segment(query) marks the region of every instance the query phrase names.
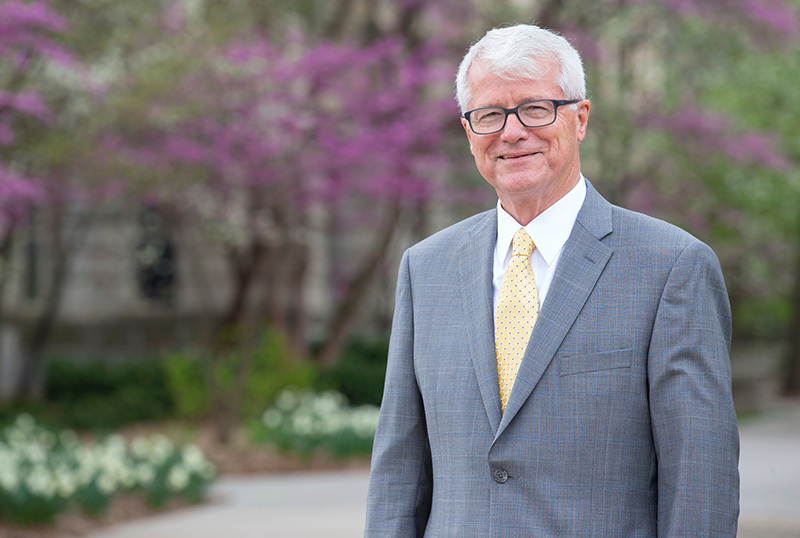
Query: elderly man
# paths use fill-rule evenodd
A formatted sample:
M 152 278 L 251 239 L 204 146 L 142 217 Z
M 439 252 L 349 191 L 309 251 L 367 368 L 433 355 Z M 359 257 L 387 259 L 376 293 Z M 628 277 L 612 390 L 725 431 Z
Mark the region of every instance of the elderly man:
M 691 235 L 667 223 L 610 205 L 580 173 L 579 144 L 585 138 L 590 109 L 580 57 L 564 38 L 535 26 L 522 25 L 490 31 L 466 53 L 457 76 L 457 98 L 464 114 L 462 121 L 478 170 L 499 196 L 497 208 L 451 226 L 407 250 L 401 263 L 384 396 L 373 453 L 366 536 L 579 536 L 736 536 L 738 510 L 738 434 L 732 401 L 729 353 L 731 323 L 729 303 L 719 263 L 711 250 Z

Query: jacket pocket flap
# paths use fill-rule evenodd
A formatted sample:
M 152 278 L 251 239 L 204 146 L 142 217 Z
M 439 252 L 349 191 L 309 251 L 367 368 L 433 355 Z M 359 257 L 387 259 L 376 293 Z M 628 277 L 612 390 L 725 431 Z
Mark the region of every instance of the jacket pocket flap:
M 625 368 L 630 368 L 634 350 L 631 347 L 626 349 L 616 350 L 605 352 L 565 357 L 559 359 L 559 375 L 561 376 Z

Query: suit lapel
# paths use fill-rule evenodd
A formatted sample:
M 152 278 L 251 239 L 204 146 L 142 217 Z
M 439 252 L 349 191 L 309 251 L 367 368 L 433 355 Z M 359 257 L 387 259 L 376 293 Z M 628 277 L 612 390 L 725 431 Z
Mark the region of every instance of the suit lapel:
M 564 338 L 580 312 L 612 254 L 613 250 L 599 240 L 612 231 L 611 205 L 599 195 L 587 181 L 586 197 L 570 236 L 564 247 L 559 264 L 549 289 L 548 294 L 533 331 L 504 414 L 495 435 L 499 436 L 527 399 L 554 357 Z
M 498 382 L 494 347 L 493 296 L 492 282 L 494 246 L 496 242 L 497 226 L 496 210 L 487 211 L 464 238 L 463 251 L 464 255 L 459 258 L 461 279 L 462 302 L 471 356 L 485 408 L 493 431 L 497 431 L 501 417 Z

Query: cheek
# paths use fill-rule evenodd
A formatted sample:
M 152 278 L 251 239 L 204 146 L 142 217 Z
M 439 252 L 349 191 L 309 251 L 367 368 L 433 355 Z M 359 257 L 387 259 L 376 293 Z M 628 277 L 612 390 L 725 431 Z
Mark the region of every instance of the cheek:
M 470 150 L 472 154 L 476 160 L 487 160 L 487 153 L 488 145 L 477 140 L 472 140 L 470 144 Z

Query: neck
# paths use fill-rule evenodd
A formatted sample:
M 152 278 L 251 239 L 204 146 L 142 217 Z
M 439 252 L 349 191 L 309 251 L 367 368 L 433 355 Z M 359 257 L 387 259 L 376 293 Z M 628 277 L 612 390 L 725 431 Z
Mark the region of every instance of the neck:
M 533 195 L 530 193 L 524 193 L 517 195 L 511 195 L 498 193 L 503 209 L 517 221 L 522 226 L 526 226 L 533 220 L 572 190 L 580 179 L 580 174 L 579 174 L 563 188 L 549 192 L 543 195 Z

